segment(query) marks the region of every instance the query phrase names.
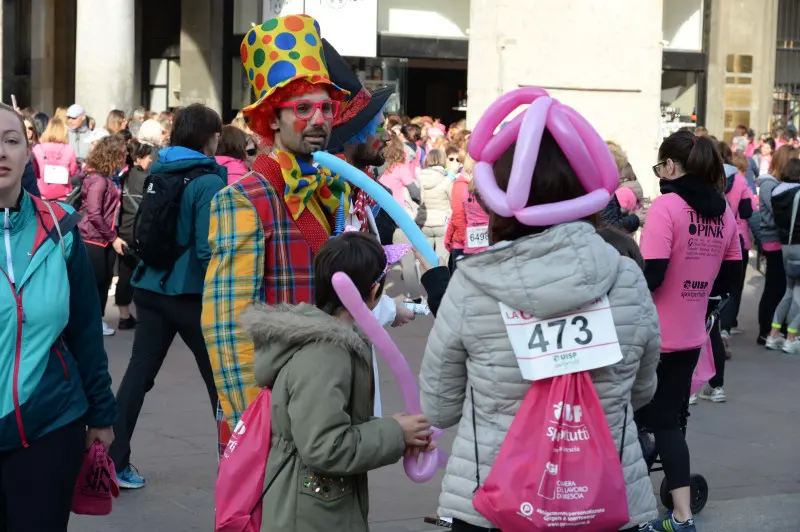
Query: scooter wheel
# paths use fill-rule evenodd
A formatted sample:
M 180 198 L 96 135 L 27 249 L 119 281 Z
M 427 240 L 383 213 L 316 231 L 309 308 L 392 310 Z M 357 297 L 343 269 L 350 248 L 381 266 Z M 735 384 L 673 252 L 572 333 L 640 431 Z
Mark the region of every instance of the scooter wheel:
M 696 474 L 692 474 L 690 478 L 690 483 L 691 497 L 690 502 L 692 514 L 699 514 L 704 508 L 708 501 L 709 487 L 707 481 L 702 475 Z M 662 504 L 669 510 L 675 509 L 671 494 L 668 488 L 666 478 L 663 478 L 660 488 L 660 496 Z

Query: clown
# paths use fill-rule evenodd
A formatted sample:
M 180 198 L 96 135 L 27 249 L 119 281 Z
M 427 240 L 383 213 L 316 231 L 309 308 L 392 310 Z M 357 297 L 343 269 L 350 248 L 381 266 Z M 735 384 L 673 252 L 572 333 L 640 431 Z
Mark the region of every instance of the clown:
M 314 303 L 313 262 L 316 253 L 328 238 L 343 231 L 350 208 L 350 186 L 327 169 L 313 164 L 311 153 L 326 149 L 335 120 L 350 96 L 350 92 L 331 81 L 322 47 L 319 24 L 308 15 L 292 15 L 268 20 L 246 33 L 240 49 L 241 59 L 258 100 L 242 110 L 247 124 L 272 150 L 269 155 L 259 155 L 254 162 L 252 173 L 219 192 L 212 202 L 209 239 L 212 255 L 205 281 L 203 316 L 203 329 L 220 398 L 221 416 L 232 429 L 247 406 L 258 394 L 254 373 L 254 349 L 252 341 L 238 323 L 239 314 L 254 301 L 276 304 Z M 386 297 L 379 307 L 395 321 L 397 311 L 408 312 L 405 308 Z M 221 426 L 221 443 L 226 430 Z

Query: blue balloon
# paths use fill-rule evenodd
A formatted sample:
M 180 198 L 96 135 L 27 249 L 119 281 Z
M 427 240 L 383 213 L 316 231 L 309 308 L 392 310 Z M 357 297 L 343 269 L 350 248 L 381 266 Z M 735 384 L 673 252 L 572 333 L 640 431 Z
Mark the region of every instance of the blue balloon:
M 317 151 L 312 154 L 315 161 L 332 172 L 339 175 L 354 186 L 363 190 L 379 204 L 405 234 L 413 246 L 418 249 L 429 263 L 434 267 L 438 266 L 439 260 L 434 250 L 416 223 L 390 193 L 364 173 L 338 157 L 326 152 Z

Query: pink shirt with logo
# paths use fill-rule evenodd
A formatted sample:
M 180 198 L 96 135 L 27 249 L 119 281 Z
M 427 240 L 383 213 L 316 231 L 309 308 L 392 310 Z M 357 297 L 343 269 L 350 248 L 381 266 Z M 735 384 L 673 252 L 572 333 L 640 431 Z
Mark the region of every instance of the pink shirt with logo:
M 698 348 L 706 342 L 705 316 L 710 293 L 723 261 L 742 259 L 736 220 L 729 205 L 723 215 L 716 217 L 707 217 L 700 215 L 677 194 L 669 193 L 655 199 L 648 212 L 641 239 L 641 251 L 645 259 L 670 259 L 663 283 L 652 294 L 659 315 L 662 343 L 661 352 L 673 352 Z

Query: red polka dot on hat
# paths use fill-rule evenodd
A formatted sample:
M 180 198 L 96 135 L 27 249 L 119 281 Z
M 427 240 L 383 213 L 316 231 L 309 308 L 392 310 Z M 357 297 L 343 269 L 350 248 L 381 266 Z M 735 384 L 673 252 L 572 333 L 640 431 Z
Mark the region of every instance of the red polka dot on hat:
M 284 25 L 288 30 L 296 32 L 297 31 L 303 30 L 305 26 L 302 20 L 295 16 L 287 16 L 284 21 Z
M 311 56 L 306 56 L 301 60 L 301 64 L 307 69 L 312 71 L 316 71 L 320 70 L 320 65 L 319 61 L 315 58 Z

